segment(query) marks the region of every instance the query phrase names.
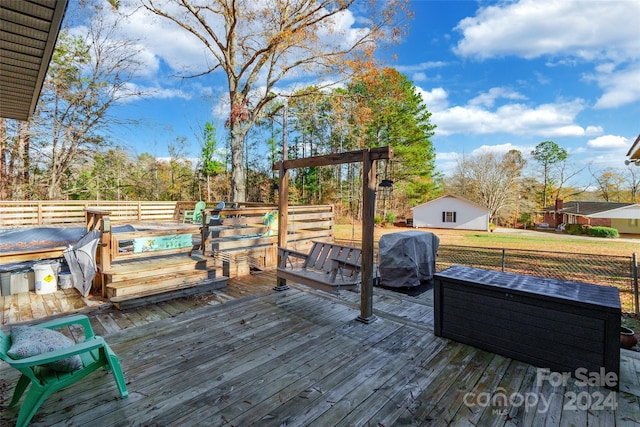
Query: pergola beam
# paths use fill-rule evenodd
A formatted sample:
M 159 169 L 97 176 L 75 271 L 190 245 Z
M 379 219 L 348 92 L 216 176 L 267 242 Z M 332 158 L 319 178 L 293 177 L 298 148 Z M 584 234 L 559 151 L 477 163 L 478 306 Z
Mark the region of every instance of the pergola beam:
M 338 153 L 334 153 L 311 157 L 296 159 L 286 160 L 274 163 L 271 170 L 275 171 L 280 170 L 281 166 L 286 170 L 307 167 L 315 167 L 350 163 L 363 162 L 363 152 L 368 150 L 370 159 L 372 161 L 385 159 L 389 159 L 393 157 L 393 151 L 391 147 L 379 147 L 366 150 L 361 150 Z

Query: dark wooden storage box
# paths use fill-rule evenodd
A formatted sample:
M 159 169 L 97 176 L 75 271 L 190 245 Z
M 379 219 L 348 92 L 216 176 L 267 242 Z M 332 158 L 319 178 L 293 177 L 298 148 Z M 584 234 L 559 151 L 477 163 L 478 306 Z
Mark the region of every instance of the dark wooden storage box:
M 600 373 L 602 368 L 619 378 L 621 309 L 618 288 L 458 266 L 454 266 L 434 275 L 434 335 L 445 337 L 553 371 L 574 373 L 580 367 L 591 373 Z

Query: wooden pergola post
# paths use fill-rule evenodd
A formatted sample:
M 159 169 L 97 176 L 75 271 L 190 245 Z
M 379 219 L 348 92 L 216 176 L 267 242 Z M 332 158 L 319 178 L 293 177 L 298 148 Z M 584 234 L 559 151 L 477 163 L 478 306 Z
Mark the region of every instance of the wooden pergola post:
M 288 102 L 285 100 L 283 112 L 283 127 L 282 146 L 283 161 L 279 163 L 278 168 L 279 173 L 278 190 L 279 197 L 278 202 L 278 242 L 277 267 L 283 267 L 286 260 L 283 260 L 280 248 L 286 248 L 287 242 L 288 214 L 288 170 L 285 166 L 285 162 L 288 158 L 287 147 L 287 124 Z M 285 279 L 278 278 L 276 287 L 273 290 L 280 291 L 289 289 Z
M 288 170 L 285 169 L 284 162 L 280 162 L 279 167 L 279 174 L 278 189 L 279 193 L 278 208 L 278 246 L 277 265 L 282 266 L 281 252 L 279 248 L 285 248 L 287 244 L 288 212 Z M 273 290 L 280 291 L 289 289 L 285 279 L 278 278 L 276 287 Z
M 369 324 L 376 319 L 373 313 L 373 278 L 374 256 L 374 226 L 375 204 L 376 180 L 376 164 L 372 161 L 370 150 L 364 150 L 362 162 L 363 199 L 362 224 L 362 242 L 361 303 L 359 321 Z
M 389 147 L 375 148 L 299 159 L 285 160 L 274 164 L 272 170 L 279 170 L 279 197 L 278 248 L 285 248 L 287 244 L 288 198 L 288 170 L 297 168 L 312 167 L 361 162 L 363 166 L 363 212 L 362 235 L 361 312 L 357 319 L 365 323 L 370 323 L 375 320 L 373 308 L 374 232 L 375 198 L 376 188 L 376 160 L 389 159 L 393 157 L 393 150 Z M 286 280 L 279 278 L 275 290 L 287 290 Z M 278 266 L 285 267 L 282 263 L 280 251 L 278 251 Z

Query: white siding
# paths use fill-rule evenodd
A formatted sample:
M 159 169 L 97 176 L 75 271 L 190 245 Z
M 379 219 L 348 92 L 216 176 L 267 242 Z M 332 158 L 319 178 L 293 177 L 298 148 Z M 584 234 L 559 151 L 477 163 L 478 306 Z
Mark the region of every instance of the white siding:
M 413 208 L 413 221 L 414 227 L 441 228 L 475 230 L 488 231 L 489 214 L 488 210 L 459 198 L 451 196 L 445 196 L 440 198 Z M 456 212 L 456 222 L 443 222 L 443 212 Z

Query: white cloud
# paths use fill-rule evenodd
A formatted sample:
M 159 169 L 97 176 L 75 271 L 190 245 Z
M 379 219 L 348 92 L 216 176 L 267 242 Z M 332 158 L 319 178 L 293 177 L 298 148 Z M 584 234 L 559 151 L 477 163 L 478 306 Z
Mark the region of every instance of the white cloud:
M 432 114 L 432 122 L 437 125 L 436 133 L 441 136 L 457 134 L 480 135 L 494 134 L 533 135 L 547 138 L 573 136 L 594 136 L 603 133 L 600 127 L 591 125 L 586 128 L 575 123 L 578 114 L 585 109 L 585 102 L 580 99 L 569 101 L 561 101 L 531 106 L 520 103 L 507 103 L 494 107 L 498 99 L 515 100 L 527 98 L 523 95 L 510 89 L 500 88 L 494 88 L 469 100 L 466 105 L 449 106 L 448 93 L 442 88 L 434 88 L 429 92 L 417 86 L 417 91 L 422 97 L 427 107 Z
M 601 126 L 587 126 L 585 134 L 587 136 L 591 136 L 598 135 L 602 134 L 604 130 L 603 129 Z
M 425 81 L 427 78 L 426 74 L 422 72 L 417 72 L 412 75 L 412 81 L 416 82 Z
M 487 92 L 481 94 L 477 96 L 469 101 L 469 105 L 475 105 L 489 107 L 493 107 L 496 100 L 502 98 L 512 100 L 523 100 L 527 99 L 526 96 L 507 88 L 494 87 Z
M 548 55 L 572 56 L 590 61 L 599 58 L 608 58 L 617 62 L 640 57 L 640 39 L 637 33 L 637 21 L 640 14 L 640 1 L 636 0 L 625 1 L 543 0 L 523 0 L 515 2 L 502 2 L 497 5 L 480 8 L 475 16 L 462 19 L 456 28 L 464 36 L 455 49 L 456 53 L 462 56 L 482 59 L 510 55 L 532 58 Z
M 616 71 L 613 67 L 602 67 L 597 70 L 601 72 L 591 77 L 598 82 L 599 85 L 604 91 L 603 95 L 599 98 L 594 106 L 595 109 L 614 108 L 629 104 L 640 100 L 640 60 L 638 62 Z
M 489 152 L 499 154 L 505 154 L 511 150 L 515 150 L 519 151 L 524 154 L 526 154 L 533 150 L 534 147 L 527 146 L 523 146 L 515 145 L 511 143 L 503 143 L 505 144 L 486 145 L 482 145 L 471 152 L 471 155 L 474 155 Z
M 132 38 L 140 39 L 150 53 L 160 59 L 175 72 L 182 75 L 198 74 L 213 69 L 218 63 L 213 54 L 204 46 L 203 42 L 190 33 L 168 19 L 157 16 L 143 8 L 134 0 L 125 0 L 120 7 L 120 12 L 128 17 L 123 23 L 123 33 Z M 321 24 L 314 35 L 313 41 L 327 51 L 342 49 L 352 45 L 356 40 L 365 37 L 370 31 L 366 23 L 359 22 L 351 10 L 345 10 L 332 16 Z M 237 23 L 236 31 L 244 34 L 251 32 L 256 36 L 249 39 L 248 44 L 256 40 L 256 45 L 248 47 L 256 50 L 264 46 L 259 46 L 262 30 L 272 23 L 257 18 L 241 20 Z M 202 13 L 208 25 L 218 34 L 224 34 L 225 23 L 219 14 L 210 13 L 203 9 Z M 175 16 L 185 16 L 184 9 L 171 2 L 159 0 L 160 8 Z M 243 8 L 250 8 L 254 10 L 242 10 L 246 13 L 255 12 L 257 17 L 263 16 L 259 10 L 270 6 L 265 2 L 243 2 Z M 287 61 L 304 51 L 305 56 L 309 55 L 309 50 L 290 49 L 288 55 L 280 56 L 277 61 Z M 199 25 L 190 15 L 185 20 L 197 29 Z M 299 69 L 310 75 L 316 75 L 315 71 Z M 208 41 L 215 46 L 214 41 Z M 291 77 L 290 72 L 287 77 Z
M 420 87 L 416 87 L 416 91 L 422 98 L 425 104 L 430 112 L 441 111 L 448 107 L 448 95 L 446 91 L 442 88 L 434 88 L 430 91 L 426 91 Z
M 439 172 L 449 176 L 454 172 L 458 163 L 458 159 L 460 158 L 460 153 L 454 152 L 436 152 L 436 166 Z
M 601 150 L 620 149 L 620 148 L 625 149 L 629 148 L 630 141 L 626 138 L 621 136 L 611 135 L 603 135 L 588 141 L 587 145 L 589 148 Z
M 423 62 L 418 64 L 408 65 L 400 65 L 393 67 L 401 73 L 405 74 L 409 74 L 424 71 L 431 69 L 443 67 L 447 65 L 446 62 L 440 61 L 431 61 L 427 62 Z
M 181 73 L 186 73 L 205 70 L 211 67 L 211 62 L 201 42 L 189 33 L 169 20 L 155 16 L 143 8 L 139 8 L 135 3 L 125 3 L 120 8 L 121 12 L 128 16 L 122 23 L 122 32 L 125 36 L 135 39 L 139 39 L 144 45 L 146 55 L 164 61 L 171 69 Z M 215 28 L 218 24 L 221 28 L 223 24 L 222 20 L 216 24 L 215 19 L 211 19 L 208 24 Z M 169 3 L 166 8 L 175 10 Z
M 147 99 L 174 99 L 176 98 L 188 100 L 192 99 L 192 95 L 184 91 L 177 89 L 165 88 L 154 86 L 146 86 L 133 83 L 126 83 L 120 90 L 121 96 L 120 103 L 127 104 L 133 102 L 134 100 Z
M 580 136 L 586 134 L 586 130 L 573 122 L 577 115 L 584 108 L 582 100 L 574 100 L 576 101 L 551 104 L 542 104 L 533 108 L 523 104 L 509 104 L 501 106 L 493 111 L 487 110 L 473 105 L 457 106 L 441 111 L 433 112 L 433 122 L 438 125 L 438 134 L 449 135 L 455 133 L 478 134 L 507 133 L 518 135 L 538 135 L 546 137 L 563 136 Z
M 470 153 L 450 152 L 436 152 L 436 164 L 439 171 L 449 176 L 454 172 L 459 162 L 465 155 L 474 156 L 478 154 L 489 152 L 500 154 L 505 154 L 511 150 L 519 150 L 525 157 L 535 148 L 530 146 L 516 145 L 509 143 L 502 143 L 504 144 L 486 145 L 482 145 L 474 149 Z
M 530 59 L 547 56 L 547 67 L 563 66 L 572 67 L 581 62 L 592 62 L 595 66 L 594 75 L 585 76 L 587 80 L 595 80 L 604 92 L 595 104 L 595 108 L 614 108 L 640 100 L 640 39 L 637 28 L 640 17 L 640 0 L 613 1 L 555 0 L 522 0 L 514 2 L 502 2 L 497 5 L 480 8 L 475 16 L 461 20 L 456 28 L 463 36 L 454 50 L 458 55 L 482 60 L 495 57 L 514 56 Z

